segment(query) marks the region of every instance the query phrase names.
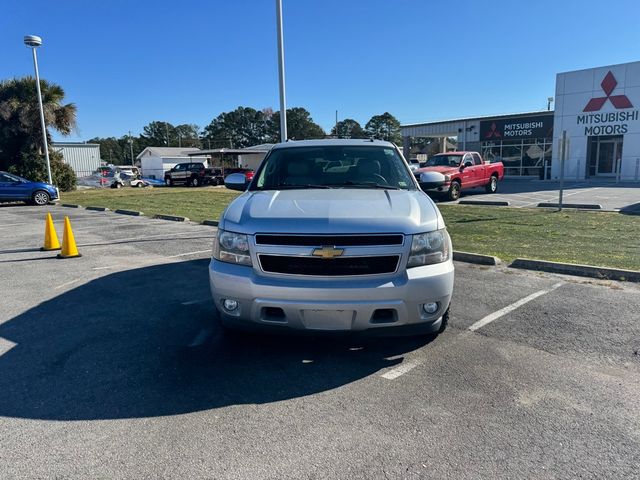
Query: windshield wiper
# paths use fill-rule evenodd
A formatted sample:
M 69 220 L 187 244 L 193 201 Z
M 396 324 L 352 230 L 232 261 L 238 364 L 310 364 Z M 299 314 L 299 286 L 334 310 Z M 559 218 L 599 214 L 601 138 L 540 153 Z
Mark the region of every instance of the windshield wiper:
M 394 190 L 399 190 L 401 187 L 380 184 L 375 182 L 362 182 L 346 181 L 338 185 L 345 186 L 349 186 L 365 188 L 387 189 Z
M 332 188 L 331 186 L 318 184 L 304 184 L 300 185 L 281 185 L 272 187 L 271 189 L 277 190 L 300 189 L 328 189 Z

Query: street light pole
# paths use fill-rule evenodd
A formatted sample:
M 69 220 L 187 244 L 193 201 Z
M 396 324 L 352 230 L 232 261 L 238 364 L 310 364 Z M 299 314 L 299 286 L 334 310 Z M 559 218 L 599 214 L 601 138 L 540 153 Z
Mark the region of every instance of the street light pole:
M 277 28 L 278 54 L 279 80 L 280 108 L 280 138 L 281 142 L 285 142 L 287 138 L 286 108 L 285 85 L 284 56 L 283 31 L 282 20 L 282 0 L 276 0 Z
M 46 126 L 43 107 L 37 59 L 36 48 L 42 45 L 42 41 L 40 37 L 36 36 L 28 35 L 24 37 L 24 44 L 32 49 L 36 83 L 37 92 L 40 116 L 44 150 L 49 184 L 53 184 L 51 170 L 46 130 Z

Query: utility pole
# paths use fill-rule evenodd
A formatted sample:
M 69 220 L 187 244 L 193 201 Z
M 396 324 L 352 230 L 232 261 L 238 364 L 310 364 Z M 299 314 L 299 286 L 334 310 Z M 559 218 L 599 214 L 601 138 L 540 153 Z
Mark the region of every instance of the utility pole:
M 169 133 L 168 124 L 169 123 L 165 122 L 166 134 L 167 147 L 171 146 L 170 145 L 169 140 Z
M 132 134 L 131 136 L 131 132 L 129 129 L 129 141 L 130 147 L 131 163 L 132 167 L 134 164 L 133 145 Z
M 339 139 L 338 128 L 338 110 L 336 110 L 335 115 L 335 129 L 336 135 Z
M 280 104 L 280 138 L 281 142 L 286 142 L 287 138 L 286 106 L 285 85 L 284 54 L 283 29 L 282 22 L 282 0 L 276 0 L 277 31 L 278 51 L 279 82 Z

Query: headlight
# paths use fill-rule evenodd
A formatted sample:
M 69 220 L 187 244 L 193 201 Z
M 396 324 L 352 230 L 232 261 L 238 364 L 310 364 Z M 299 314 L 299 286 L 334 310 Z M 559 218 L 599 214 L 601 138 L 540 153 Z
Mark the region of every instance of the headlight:
M 450 182 L 451 178 L 451 176 L 449 175 L 444 175 L 444 178 L 445 182 Z
M 212 254 L 214 258 L 223 262 L 232 263 L 250 266 L 252 265 L 249 249 L 249 244 L 247 235 L 230 232 L 218 229 L 218 233 L 214 239 L 213 250 Z
M 451 241 L 446 229 L 442 229 L 426 233 L 414 235 L 412 240 L 411 251 L 408 261 L 407 268 L 440 263 L 449 260 L 451 253 Z

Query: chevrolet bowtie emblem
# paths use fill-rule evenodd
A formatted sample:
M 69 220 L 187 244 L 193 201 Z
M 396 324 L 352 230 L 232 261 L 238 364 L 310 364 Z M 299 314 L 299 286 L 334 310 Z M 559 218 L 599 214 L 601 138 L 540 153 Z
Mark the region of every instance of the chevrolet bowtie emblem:
M 323 246 L 322 248 L 318 248 L 313 251 L 313 256 L 321 257 L 324 259 L 332 259 L 342 255 L 344 251 L 343 249 L 339 249 L 332 246 Z

